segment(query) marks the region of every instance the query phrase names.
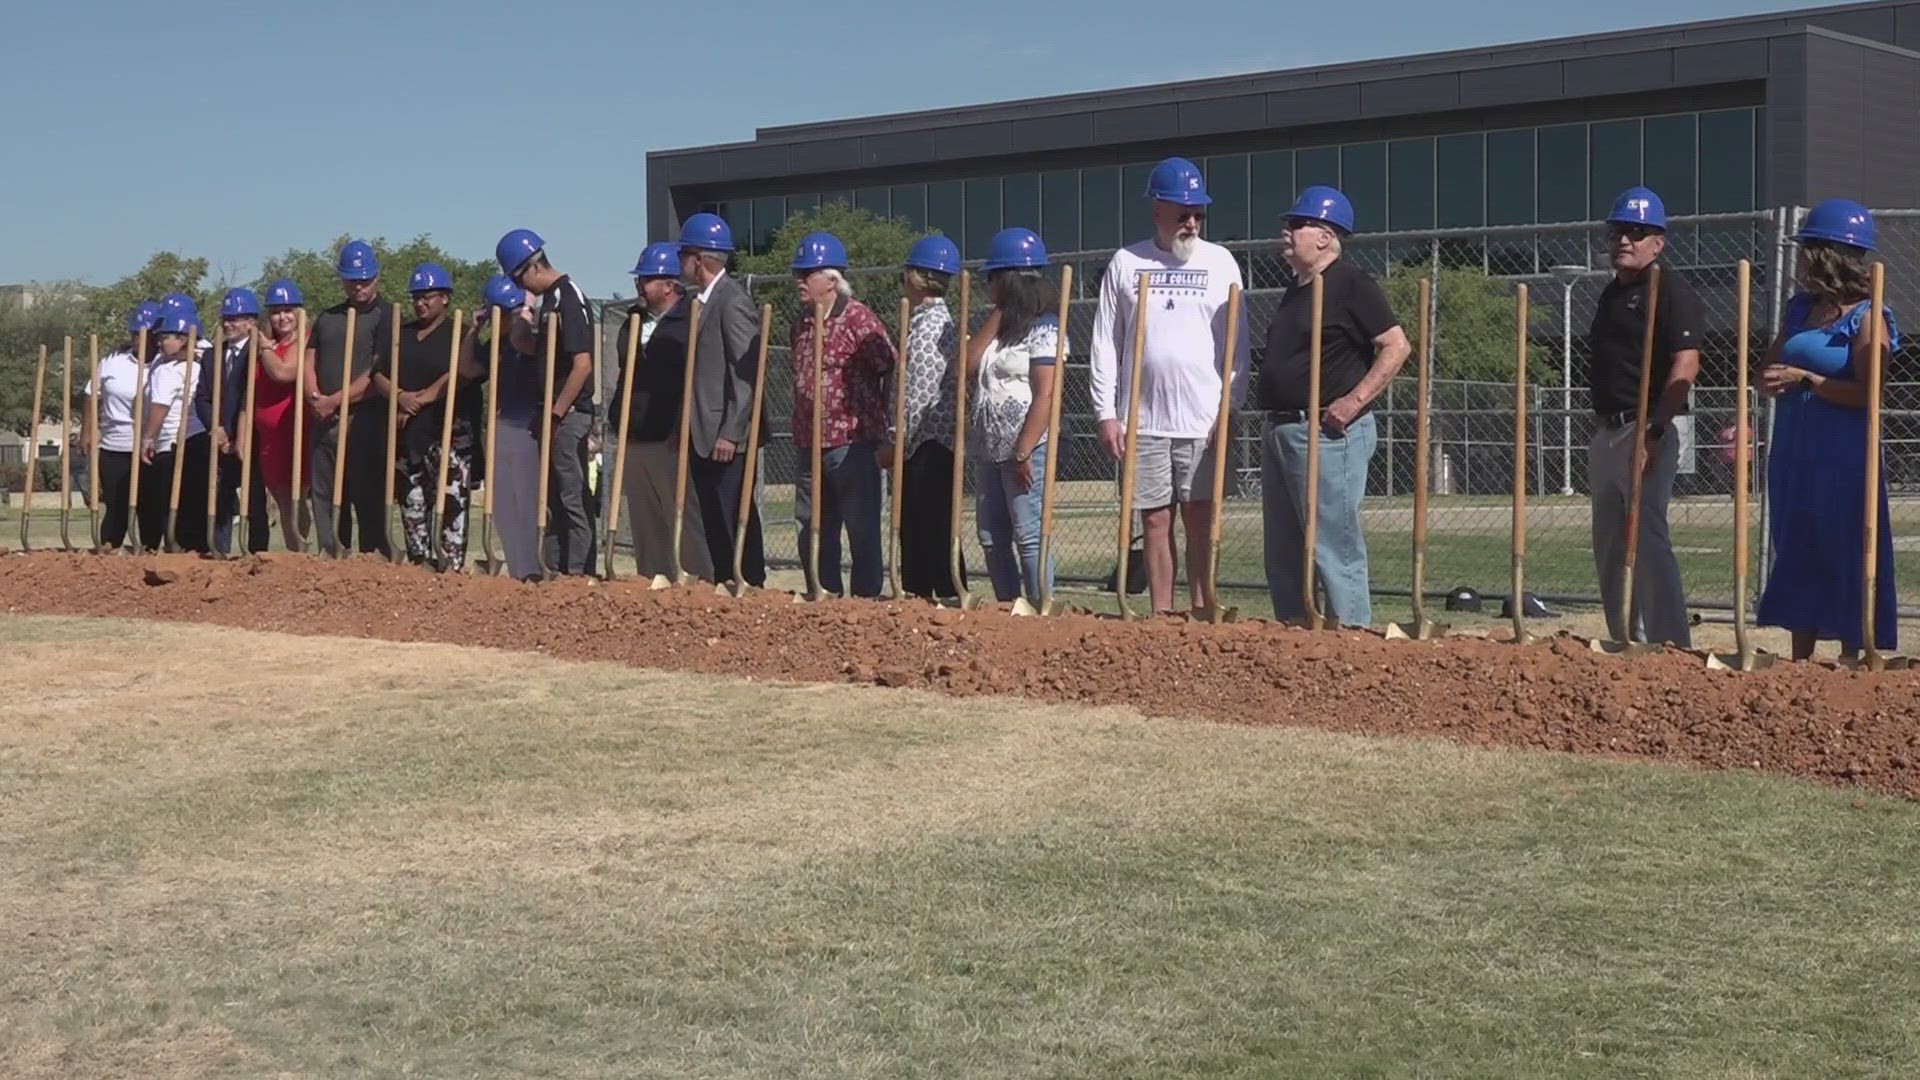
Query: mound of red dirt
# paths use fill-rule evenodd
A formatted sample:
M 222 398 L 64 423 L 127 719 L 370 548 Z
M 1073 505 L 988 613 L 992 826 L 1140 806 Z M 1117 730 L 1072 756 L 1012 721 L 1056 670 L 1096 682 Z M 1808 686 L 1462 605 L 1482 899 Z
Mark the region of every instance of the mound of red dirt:
M 729 599 L 704 586 L 653 592 L 642 582 L 569 579 L 533 586 L 494 578 L 443 576 L 368 560 L 338 562 L 288 554 L 221 563 L 182 556 L 155 558 L 38 554 L 0 559 L 0 606 L 10 613 L 115 616 L 218 624 L 248 629 L 482 646 L 568 658 L 786 680 L 854 683 L 1128 706 L 1152 715 L 1254 724 L 1297 725 L 1373 735 L 1436 736 L 1470 744 L 1653 758 L 1710 767 L 1763 770 L 1920 798 L 1920 673 L 1867 673 L 1808 663 L 1748 674 L 1707 671 L 1700 656 L 1673 650 L 1631 659 L 1595 655 L 1582 640 L 1561 636 L 1523 647 L 1470 638 L 1406 643 L 1359 631 L 1311 632 L 1256 621 L 1217 627 L 1167 619 L 1132 623 L 1080 614 L 1046 619 L 866 601 L 797 604 L 783 592 Z

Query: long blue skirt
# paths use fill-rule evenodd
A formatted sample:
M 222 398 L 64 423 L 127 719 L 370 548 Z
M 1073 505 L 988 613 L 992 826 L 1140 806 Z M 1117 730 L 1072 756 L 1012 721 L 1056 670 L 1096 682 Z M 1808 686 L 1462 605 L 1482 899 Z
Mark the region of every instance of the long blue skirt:
M 1863 647 L 1865 434 L 1863 414 L 1782 401 L 1776 414 L 1774 443 L 1770 450 L 1767 480 L 1774 561 L 1758 606 L 1757 623 L 1796 631 L 1812 631 L 1817 640 L 1837 640 L 1847 649 Z M 1879 519 L 1874 621 L 1877 648 L 1897 648 L 1897 596 L 1894 577 L 1893 546 L 1884 468 L 1877 496 Z

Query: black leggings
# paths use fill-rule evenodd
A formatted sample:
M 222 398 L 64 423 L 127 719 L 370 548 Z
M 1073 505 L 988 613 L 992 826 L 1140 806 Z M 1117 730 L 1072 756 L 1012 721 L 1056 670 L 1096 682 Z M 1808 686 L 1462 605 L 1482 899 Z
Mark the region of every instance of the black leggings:
M 121 547 L 127 538 L 129 523 L 129 497 L 132 468 L 132 453 L 102 449 L 99 464 L 102 520 L 100 534 L 102 547 L 109 550 Z M 140 548 L 151 551 L 158 549 L 164 535 L 172 458 L 170 453 L 156 455 L 152 463 L 142 462 L 140 481 L 140 505 L 138 509 L 138 539 Z M 166 480 L 156 486 L 152 478 L 163 470 Z

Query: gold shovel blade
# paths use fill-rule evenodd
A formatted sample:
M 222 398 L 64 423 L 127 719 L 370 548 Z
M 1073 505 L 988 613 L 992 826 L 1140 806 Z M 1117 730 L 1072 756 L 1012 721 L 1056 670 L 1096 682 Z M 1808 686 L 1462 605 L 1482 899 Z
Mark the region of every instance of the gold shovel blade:
M 1708 670 L 1716 670 L 1750 672 L 1770 667 L 1775 663 L 1776 658 L 1770 654 L 1756 651 L 1746 655 L 1738 653 L 1729 654 L 1707 653 L 1705 665 Z

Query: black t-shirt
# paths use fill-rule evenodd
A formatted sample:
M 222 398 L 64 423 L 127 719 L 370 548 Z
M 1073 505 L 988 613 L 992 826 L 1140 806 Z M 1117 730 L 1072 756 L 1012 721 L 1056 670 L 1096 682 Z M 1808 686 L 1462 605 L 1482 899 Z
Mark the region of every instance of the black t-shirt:
M 342 388 L 342 366 L 346 351 L 346 315 L 349 305 L 343 302 L 322 312 L 309 328 L 308 348 L 315 352 L 314 374 L 320 393 L 335 394 Z M 373 305 L 357 310 L 352 372 L 355 379 L 372 371 L 377 364 L 384 369 L 390 334 L 388 319 L 393 317 L 393 306 L 377 301 Z M 356 409 L 364 407 L 367 398 L 355 403 Z
M 1590 357 L 1588 379 L 1594 413 L 1604 415 L 1638 412 L 1640 370 L 1646 327 L 1646 279 L 1643 275 L 1630 283 L 1610 282 L 1599 296 L 1589 336 Z M 1700 348 L 1705 323 L 1701 302 L 1684 276 L 1663 264 L 1655 331 L 1654 359 L 1649 388 L 1649 409 L 1657 403 L 1669 377 L 1675 352 Z
M 399 356 L 399 389 L 410 392 L 424 390 L 448 374 L 450 353 L 453 342 L 453 327 L 449 318 L 444 320 L 423 338 L 418 335 L 422 324 L 416 321 L 405 324 L 401 329 Z M 424 407 L 409 420 L 402 416 L 402 445 L 410 452 L 417 453 L 441 439 L 447 391 L 443 391 L 439 401 Z M 470 428 L 478 417 L 479 391 L 474 381 L 461 379 L 453 389 L 455 400 L 455 445 L 462 444 L 462 434 Z
M 1365 376 L 1375 360 L 1375 338 L 1399 324 L 1383 292 L 1366 271 L 1344 257 L 1335 260 L 1321 272 L 1324 280 L 1321 379 L 1321 407 L 1351 392 Z M 1258 374 L 1259 407 L 1270 410 L 1305 410 L 1309 404 L 1312 315 L 1312 290 L 1310 284 L 1289 286 L 1269 323 L 1266 348 Z
M 535 335 L 535 355 L 543 359 L 546 355 L 548 315 L 559 314 L 558 333 L 553 366 L 554 394 L 559 395 L 572 369 L 574 355 L 593 352 L 593 326 L 584 294 L 571 280 L 570 276 L 562 275 L 542 298 Z M 592 409 L 593 388 L 590 377 L 574 400 L 573 410 Z

